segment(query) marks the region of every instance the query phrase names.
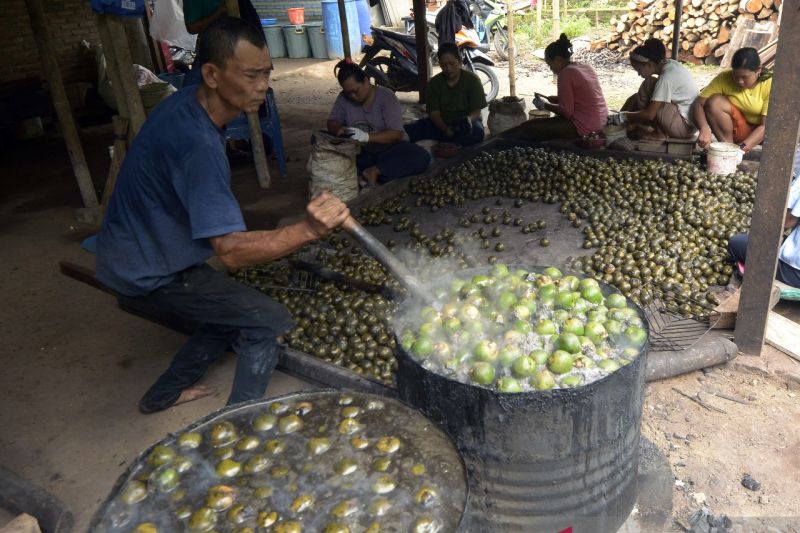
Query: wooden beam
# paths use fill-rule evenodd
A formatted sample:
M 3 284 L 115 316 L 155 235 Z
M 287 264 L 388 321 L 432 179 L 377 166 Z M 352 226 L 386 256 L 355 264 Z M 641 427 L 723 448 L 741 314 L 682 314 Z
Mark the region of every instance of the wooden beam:
M 413 8 L 416 43 L 419 93 L 419 102 L 425 103 L 425 98 L 426 90 L 432 67 L 428 45 L 428 29 L 426 17 L 426 13 L 427 9 L 425 0 L 413 0 Z
M 127 150 L 128 119 L 119 115 L 115 115 L 112 119 L 114 134 L 113 155 L 102 197 L 102 205 L 107 207 L 115 186 L 117 178 L 119 172 Z
M 759 173 L 747 251 L 747 273 L 744 278 L 740 302 L 739 315 L 735 332 L 736 341 L 743 354 L 760 355 L 765 338 L 771 288 L 777 265 L 777 258 L 784 221 L 789 186 L 800 125 L 800 92 L 796 91 L 797 75 L 800 70 L 800 32 L 788 31 L 781 33 L 779 38 L 770 101 L 770 109 Z M 791 8 L 785 8 L 783 23 L 786 28 L 800 27 L 800 6 L 793 4 Z
M 130 117 L 127 101 L 122 85 L 119 68 L 113 48 L 113 45 L 105 16 L 95 13 L 95 22 L 103 49 L 107 73 L 110 79 L 112 89 L 116 103 L 118 114 L 126 119 Z M 128 142 L 132 141 L 129 135 Z
M 682 0 L 675 0 L 675 18 L 673 23 L 672 42 L 671 56 L 673 60 L 678 60 L 678 56 L 680 49 L 680 36 L 682 13 L 682 8 L 683 4 Z
M 514 99 L 516 96 L 516 86 L 515 63 L 514 36 L 514 23 L 513 16 L 514 14 L 512 0 L 506 0 L 507 20 L 507 53 L 509 65 L 509 74 L 510 96 Z
M 246 116 L 248 123 L 250 135 L 250 142 L 256 173 L 257 180 L 260 187 L 265 189 L 269 188 L 271 182 L 271 178 L 267 164 L 266 153 L 263 142 L 260 120 L 257 112 L 247 112 Z M 226 0 L 226 10 L 228 15 L 239 18 L 240 14 L 237 0 Z
M 56 53 L 45 17 L 41 0 L 25 0 L 30 19 L 31 27 L 42 63 L 42 67 L 47 80 L 55 109 L 84 205 L 87 209 L 99 206 L 97 197 L 82 147 L 78 131 L 66 93 L 57 59 Z
M 561 33 L 560 19 L 559 0 L 552 0 L 551 4 L 552 8 L 553 32 L 553 39 L 556 40 L 558 39 Z
M 346 9 L 344 0 L 338 0 L 337 4 L 338 6 L 338 13 L 340 22 L 342 39 L 343 41 L 343 48 L 345 59 L 352 59 L 352 51 L 350 47 L 349 36 L 349 30 L 347 22 Z
M 105 14 L 100 16 L 105 18 L 107 24 L 113 50 L 107 53 L 113 53 L 116 57 L 121 85 L 130 115 L 129 117 L 131 129 L 130 142 L 136 136 L 144 124 L 146 117 L 142 100 L 132 66 L 133 64 L 123 21 L 117 16 Z
M 800 361 L 800 325 L 793 321 L 777 313 L 770 311 L 768 317 L 766 336 L 766 342 L 770 345 L 783 352 L 795 359 Z

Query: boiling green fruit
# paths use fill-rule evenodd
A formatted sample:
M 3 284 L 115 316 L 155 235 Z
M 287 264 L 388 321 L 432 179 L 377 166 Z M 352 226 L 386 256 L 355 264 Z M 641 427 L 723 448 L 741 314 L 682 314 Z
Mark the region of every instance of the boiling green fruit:
M 419 336 L 422 337 L 429 338 L 435 335 L 438 330 L 438 324 L 431 322 L 426 322 L 419 326 Z
M 560 282 L 560 286 L 567 288 L 571 291 L 575 291 L 579 287 L 580 281 L 575 275 L 569 275 L 562 278 Z
M 558 292 L 558 288 L 554 284 L 550 283 L 548 284 L 540 285 L 538 293 L 540 300 L 544 300 L 550 298 L 554 298 Z
M 535 372 L 537 367 L 537 362 L 529 356 L 521 356 L 512 362 L 512 371 L 515 376 L 519 378 L 531 377 Z
M 602 323 L 589 321 L 584 328 L 584 334 L 590 341 L 596 345 L 599 344 L 608 337 L 608 333 Z
M 467 304 L 464 304 L 459 311 L 459 317 L 463 323 L 475 321 L 480 318 L 480 312 L 478 308 L 473 305 Z
M 580 386 L 583 382 L 582 376 L 578 375 L 572 375 L 563 377 L 560 382 L 561 387 L 566 388 L 572 388 Z
M 542 370 L 537 372 L 533 379 L 531 383 L 534 388 L 538 390 L 548 390 L 554 388 L 556 383 L 555 379 L 551 372 L 547 370 Z
M 433 345 L 433 352 L 436 357 L 440 359 L 448 359 L 451 354 L 451 349 L 449 344 L 445 342 L 438 342 Z
M 462 326 L 461 322 L 458 318 L 454 317 L 450 317 L 445 320 L 443 324 L 445 331 L 451 335 L 456 332 L 460 331 Z
M 581 297 L 578 297 L 575 302 L 572 309 L 572 313 L 577 314 L 584 314 L 590 309 L 592 304 L 587 300 Z
M 563 350 L 557 350 L 548 358 L 548 362 L 547 366 L 550 371 L 557 374 L 564 374 L 568 372 L 573 368 L 574 358 L 572 354 Z
M 569 310 L 573 308 L 578 297 L 578 293 L 570 291 L 563 291 L 557 293 L 555 297 L 555 302 L 557 306 L 563 309 Z
M 413 344 L 416 339 L 414 335 L 409 331 L 402 333 L 400 340 L 400 344 L 404 351 L 409 352 Z
M 548 352 L 542 349 L 538 349 L 530 352 L 528 356 L 529 357 L 534 360 L 537 365 L 545 365 L 549 356 Z
M 572 333 L 562 333 L 558 338 L 556 346 L 560 350 L 562 350 L 572 354 L 577 353 L 581 351 L 581 344 L 580 340 L 576 334 Z
M 588 288 L 599 288 L 599 282 L 592 278 L 584 278 L 580 280 L 578 288 L 582 291 Z
M 535 329 L 536 333 L 540 335 L 548 335 L 555 334 L 557 331 L 556 325 L 552 320 L 542 319 L 537 322 Z
M 508 367 L 512 365 L 516 359 L 520 357 L 521 353 L 519 349 L 515 346 L 511 345 L 506 345 L 500 349 L 498 358 L 502 366 Z
M 503 278 L 509 275 L 509 270 L 506 264 L 500 263 L 496 263 L 492 269 L 492 276 L 496 278 Z
M 513 326 L 515 331 L 517 331 L 524 335 L 533 332 L 533 327 L 529 321 L 522 320 L 515 321 Z
M 551 278 L 557 279 L 562 277 L 562 273 L 558 268 L 554 267 L 548 267 L 544 269 L 542 273 L 547 276 Z
M 513 309 L 513 315 L 521 320 L 526 320 L 531 316 L 531 312 L 528 306 L 524 305 L 516 305 Z
M 570 312 L 564 309 L 556 309 L 553 313 L 553 320 L 558 324 L 563 324 L 570 317 Z
M 601 323 L 607 321 L 607 314 L 603 312 L 600 312 L 596 310 L 592 310 L 587 315 L 587 322 L 599 322 Z
M 625 329 L 624 334 L 626 340 L 631 343 L 636 347 L 641 348 L 646 343 L 647 339 L 647 333 L 644 329 L 637 327 L 632 326 Z
M 616 293 L 611 293 L 606 299 L 605 303 L 607 307 L 612 308 L 622 308 L 627 306 L 627 302 L 626 298 L 622 294 Z
M 517 299 L 513 292 L 508 291 L 500 294 L 495 303 L 498 309 L 505 311 L 509 309 L 517 303 Z
M 470 377 L 473 382 L 483 385 L 487 385 L 493 382 L 495 375 L 495 369 L 489 362 L 480 361 L 473 364 L 469 372 Z
M 603 324 L 606 330 L 610 336 L 617 336 L 622 334 L 623 329 L 622 325 L 619 321 L 610 319 Z
M 562 333 L 572 333 L 578 335 L 583 335 L 585 330 L 584 325 L 582 321 L 576 318 L 569 318 L 563 322 L 561 329 Z
M 484 339 L 478 342 L 474 348 L 473 353 L 477 361 L 488 362 L 492 362 L 496 360 L 498 355 L 498 348 L 495 342 Z
M 639 356 L 639 348 L 628 347 L 622 350 L 622 356 L 627 359 L 632 360 Z
M 522 392 L 522 388 L 519 382 L 515 378 L 508 376 L 504 376 L 498 380 L 497 385 L 497 390 L 501 392 L 508 393 L 515 393 Z
M 433 353 L 434 349 L 434 345 L 429 339 L 425 338 L 421 338 L 413 342 L 411 346 L 411 352 L 418 358 L 425 358 L 429 356 Z
M 465 331 L 473 335 L 478 335 L 482 333 L 484 329 L 483 323 L 479 320 L 471 320 L 463 324 Z
M 603 359 L 596 365 L 605 371 L 610 373 L 617 370 L 621 367 L 618 362 L 612 359 Z

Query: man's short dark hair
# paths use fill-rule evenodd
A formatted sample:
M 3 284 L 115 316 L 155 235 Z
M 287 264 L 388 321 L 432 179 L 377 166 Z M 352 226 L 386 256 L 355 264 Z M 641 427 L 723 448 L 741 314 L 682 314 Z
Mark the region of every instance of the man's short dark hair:
M 224 69 L 226 61 L 234 55 L 234 51 L 238 43 L 243 40 L 248 42 L 259 48 L 266 48 L 266 42 L 263 32 L 241 19 L 233 17 L 225 16 L 215 20 L 204 30 L 199 33 L 197 41 L 197 55 L 196 60 L 201 65 L 207 62 Z

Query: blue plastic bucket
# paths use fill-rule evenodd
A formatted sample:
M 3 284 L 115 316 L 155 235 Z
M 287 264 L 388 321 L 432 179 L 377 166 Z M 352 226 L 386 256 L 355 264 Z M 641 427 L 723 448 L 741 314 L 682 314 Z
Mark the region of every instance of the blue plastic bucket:
M 267 26 L 271 26 L 277 24 L 277 19 L 275 18 L 262 18 L 264 19 L 260 19 L 260 20 L 262 27 Z
M 344 58 L 344 48 L 337 0 L 322 0 L 323 25 L 328 55 L 329 58 Z M 358 8 L 355 0 L 345 0 L 345 10 L 350 47 L 352 55 L 357 55 L 361 50 L 361 38 L 359 24 Z
M 371 15 L 368 0 L 355 0 L 357 8 L 359 25 L 360 34 L 363 44 L 363 35 L 370 36 L 371 34 Z

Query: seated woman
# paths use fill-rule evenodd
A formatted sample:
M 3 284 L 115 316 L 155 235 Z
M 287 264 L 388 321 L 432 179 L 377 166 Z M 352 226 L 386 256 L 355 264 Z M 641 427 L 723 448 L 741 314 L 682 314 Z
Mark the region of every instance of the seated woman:
M 327 131 L 333 135 L 348 136 L 364 144 L 356 161 L 359 172 L 370 185 L 381 183 L 423 172 L 430 162 L 430 156 L 425 149 L 408 141 L 404 133 L 401 107 L 394 93 L 386 88 L 372 85 L 361 68 L 350 60 L 343 60 L 336 65 L 335 72 L 342 91 L 337 98 L 327 122 Z
M 694 122 L 699 130 L 698 145 L 705 149 L 711 142 L 713 133 L 717 140 L 737 144 L 745 152 L 764 141 L 765 124 L 772 81 L 771 74 L 762 70 L 760 59 L 756 48 L 741 48 L 734 54 L 732 60 L 732 70 L 719 74 L 702 90 L 692 106 Z
M 608 110 L 604 96 L 595 72 L 591 66 L 571 61 L 572 45 L 565 34 L 561 34 L 559 40 L 549 44 L 545 50 L 545 60 L 550 69 L 557 77 L 557 96 L 544 97 L 537 94 L 533 101 L 535 107 L 553 112 L 558 116 L 550 118 L 530 120 L 501 134 L 500 137 L 532 141 L 542 141 L 554 139 L 575 139 L 601 132 L 607 123 Z
M 481 118 L 481 111 L 487 104 L 481 81 L 475 74 L 462 68 L 461 58 L 457 47 L 454 43 L 446 42 L 439 46 L 437 55 L 442 72 L 432 77 L 427 87 L 426 98 L 426 106 L 429 116 L 407 125 L 405 129 L 412 143 L 424 139 L 430 139 L 455 143 L 464 146 L 475 144 L 482 141 L 484 137 L 484 130 Z
M 631 137 L 638 138 L 642 137 L 661 138 L 667 137 L 684 138 L 692 137 L 696 131 L 691 121 L 690 110 L 698 95 L 698 90 L 690 72 L 679 62 L 666 58 L 666 48 L 659 39 L 647 39 L 643 45 L 634 49 L 630 56 L 631 65 L 644 80 L 637 93 L 628 98 L 620 112 L 609 117 L 609 124 L 628 124 Z
M 800 288 L 800 223 L 800 179 L 795 178 L 790 187 L 784 223 L 784 230 L 792 229 L 791 233 L 787 236 L 780 247 L 776 274 L 776 278 L 780 281 L 794 287 Z M 731 237 L 728 244 L 728 250 L 729 254 L 737 266 L 740 273 L 744 273 L 744 269 L 748 240 L 748 234 L 738 234 Z

